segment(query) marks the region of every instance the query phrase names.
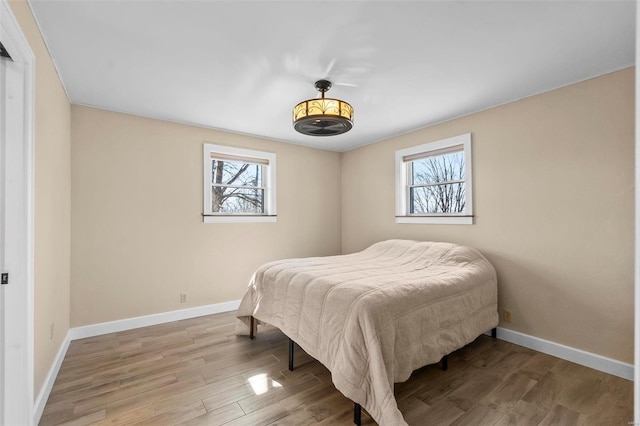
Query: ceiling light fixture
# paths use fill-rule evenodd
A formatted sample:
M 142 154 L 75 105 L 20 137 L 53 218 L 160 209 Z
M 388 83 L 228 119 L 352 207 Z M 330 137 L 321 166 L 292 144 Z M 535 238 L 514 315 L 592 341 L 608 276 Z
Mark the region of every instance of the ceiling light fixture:
M 311 136 L 330 136 L 342 134 L 350 130 L 353 126 L 353 119 L 354 111 L 352 106 L 348 103 L 341 100 L 329 98 L 325 98 L 325 92 L 331 88 L 331 82 L 327 80 L 320 80 L 315 83 L 316 88 L 321 94 L 321 99 L 312 99 L 301 102 L 294 107 L 293 112 L 293 125 L 296 131 Z

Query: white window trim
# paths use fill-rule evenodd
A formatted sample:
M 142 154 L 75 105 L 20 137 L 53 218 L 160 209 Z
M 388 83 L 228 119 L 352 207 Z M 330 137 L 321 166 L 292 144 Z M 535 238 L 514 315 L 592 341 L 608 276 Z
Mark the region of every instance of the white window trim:
M 461 135 L 400 150 L 395 151 L 395 161 L 396 167 L 395 171 L 396 193 L 396 223 L 442 224 L 473 224 L 473 201 L 472 178 L 471 133 Z M 407 188 L 408 182 L 407 164 L 403 160 L 405 157 L 418 154 L 445 149 L 458 146 L 462 146 L 465 157 L 465 184 L 466 188 L 465 197 L 465 213 L 460 213 L 425 215 L 412 215 L 408 214 Z
M 267 152 L 239 148 L 205 143 L 203 157 L 203 219 L 204 223 L 239 223 L 262 222 L 277 222 L 276 197 L 276 154 Z M 217 214 L 211 211 L 211 184 L 212 180 L 211 159 L 213 153 L 215 153 L 266 160 L 269 164 L 266 168 L 267 172 L 263 178 L 264 182 L 263 184 L 266 189 L 265 204 L 265 214 L 260 215 L 246 214 Z

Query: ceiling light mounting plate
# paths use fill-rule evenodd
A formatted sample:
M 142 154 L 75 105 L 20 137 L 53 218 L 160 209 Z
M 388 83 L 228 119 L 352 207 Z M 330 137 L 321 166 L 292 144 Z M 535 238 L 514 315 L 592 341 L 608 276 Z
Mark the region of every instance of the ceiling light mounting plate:
M 324 94 L 327 91 L 332 87 L 332 83 L 330 81 L 322 79 L 315 82 L 315 88 L 320 92 Z

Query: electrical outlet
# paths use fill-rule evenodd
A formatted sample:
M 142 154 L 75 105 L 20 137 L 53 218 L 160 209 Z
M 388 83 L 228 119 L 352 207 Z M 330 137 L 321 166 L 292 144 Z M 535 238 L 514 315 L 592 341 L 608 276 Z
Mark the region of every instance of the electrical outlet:
M 183 293 L 181 293 L 180 296 L 180 303 L 186 303 L 187 301 L 187 295 Z
M 50 326 L 50 340 L 52 340 L 54 336 L 54 331 L 55 323 L 52 322 Z
M 503 309 L 503 320 L 506 322 L 512 322 L 512 311 L 508 309 Z

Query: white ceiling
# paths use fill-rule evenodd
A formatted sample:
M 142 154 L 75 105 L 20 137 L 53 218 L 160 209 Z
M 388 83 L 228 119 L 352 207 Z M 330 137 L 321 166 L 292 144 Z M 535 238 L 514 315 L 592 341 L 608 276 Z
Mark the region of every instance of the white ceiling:
M 83 1 L 29 0 L 72 103 L 220 129 L 337 151 L 344 151 L 422 127 L 633 65 L 635 52 L 635 1 L 469 1 L 465 2 L 333 1 Z M 313 83 L 323 77 L 336 83 L 327 95 L 349 101 L 355 109 L 354 128 L 346 134 L 330 137 L 314 137 L 297 134 L 292 127 L 291 110 L 297 102 L 317 96 Z

